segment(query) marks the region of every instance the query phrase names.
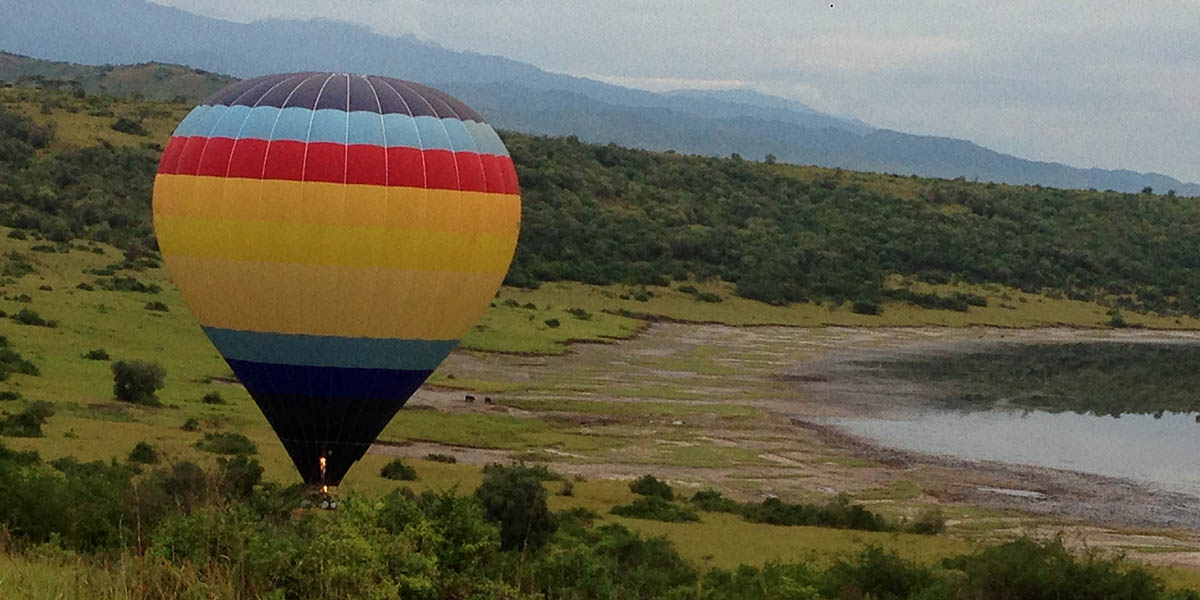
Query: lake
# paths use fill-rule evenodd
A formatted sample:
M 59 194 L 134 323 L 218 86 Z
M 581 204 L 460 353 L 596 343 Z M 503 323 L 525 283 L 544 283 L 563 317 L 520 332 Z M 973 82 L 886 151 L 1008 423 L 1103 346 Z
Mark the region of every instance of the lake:
M 888 447 L 980 461 L 992 461 L 1049 467 L 1131 479 L 1156 484 L 1166 489 L 1200 496 L 1200 427 L 1193 412 L 1165 413 L 1159 417 L 1149 414 L 1128 414 L 1117 417 L 1065 412 L 1001 408 L 978 411 L 964 411 L 931 408 L 900 417 L 884 418 L 828 418 L 819 421 Z

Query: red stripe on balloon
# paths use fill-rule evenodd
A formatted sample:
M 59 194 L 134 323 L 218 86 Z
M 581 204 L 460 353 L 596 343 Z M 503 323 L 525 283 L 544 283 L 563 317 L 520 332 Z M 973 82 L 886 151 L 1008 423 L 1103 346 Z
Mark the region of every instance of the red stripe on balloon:
M 510 157 L 437 149 L 422 150 L 408 147 L 386 147 L 371 145 L 348 145 L 324 142 L 307 143 L 285 140 L 269 142 L 259 139 L 206 138 L 197 136 L 171 138 L 160 162 L 158 173 L 225 177 L 304 181 L 429 188 L 514 194 L 519 193 L 513 164 Z

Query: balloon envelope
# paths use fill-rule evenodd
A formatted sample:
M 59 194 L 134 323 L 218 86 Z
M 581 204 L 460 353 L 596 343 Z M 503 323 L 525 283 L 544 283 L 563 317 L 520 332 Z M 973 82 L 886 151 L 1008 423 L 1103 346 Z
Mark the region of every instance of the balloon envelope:
M 503 280 L 515 248 L 520 222 L 520 196 L 513 164 L 496 132 L 467 106 L 442 92 L 411 82 L 383 77 L 328 73 L 296 73 L 258 77 L 229 86 L 194 109 L 179 125 L 164 152 L 155 182 L 153 209 L 156 234 L 167 267 L 190 309 L 274 428 L 306 482 L 322 482 L 319 459 L 327 456 L 326 482 L 335 486 L 400 408 L 481 316 Z

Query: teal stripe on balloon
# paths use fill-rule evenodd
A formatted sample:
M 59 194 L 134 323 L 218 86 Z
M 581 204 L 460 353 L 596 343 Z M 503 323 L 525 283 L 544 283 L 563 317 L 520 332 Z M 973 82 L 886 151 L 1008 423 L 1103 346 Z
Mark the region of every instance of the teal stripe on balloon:
M 226 359 L 267 363 L 317 367 L 357 368 L 428 371 L 434 370 L 457 345 L 459 340 L 427 340 L 360 338 L 256 332 L 209 327 L 202 327 L 212 342 Z

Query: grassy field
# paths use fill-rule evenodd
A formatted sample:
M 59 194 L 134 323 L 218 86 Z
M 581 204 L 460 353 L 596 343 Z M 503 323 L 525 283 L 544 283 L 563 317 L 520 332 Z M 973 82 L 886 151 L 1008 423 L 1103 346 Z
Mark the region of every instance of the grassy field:
M 503 456 L 555 461 L 565 466 L 623 465 L 627 473 L 719 473 L 729 492 L 747 499 L 778 491 L 808 500 L 795 484 L 837 473 L 851 492 L 891 518 L 910 516 L 930 502 L 917 483 L 857 481 L 855 470 L 880 469 L 880 463 L 834 452 L 789 430 L 760 405 L 788 392 L 768 376 L 784 350 L 769 345 L 724 347 L 700 340 L 676 351 L 656 353 L 652 347 L 620 358 L 632 367 L 623 373 L 607 362 L 572 361 L 568 370 L 538 370 L 540 356 L 571 354 L 573 342 L 613 343 L 634 338 L 653 321 L 755 325 L 886 327 L 905 326 L 1106 327 L 1110 317 L 1101 305 L 1039 296 L 997 286 L 929 285 L 894 279 L 888 285 L 942 293 L 967 292 L 986 296 L 988 304 L 965 312 L 920 309 L 893 301 L 879 317 L 854 314 L 848 306 L 806 304 L 778 307 L 733 296 L 728 283 L 695 283 L 696 288 L 721 296 L 721 302 L 706 302 L 673 287 L 640 288 L 550 282 L 535 290 L 504 288 L 449 362 L 430 379 L 427 390 L 469 390 L 504 396 L 497 408 L 438 405 L 409 406 L 380 436 L 395 444 L 424 440 L 451 449 L 485 449 Z M 150 441 L 168 461 L 189 460 L 210 466 L 215 458 L 193 447 L 205 432 L 236 431 L 256 442 L 268 480 L 298 481 L 290 461 L 244 388 L 227 382 L 232 374 L 201 331 L 163 269 L 118 273 L 161 288 L 158 293 L 104 291 L 93 271 L 121 261 L 121 252 L 103 244 L 74 245 L 67 253 L 35 251 L 44 241 L 8 239 L 9 228 L 0 228 L 0 265 L 28 261 L 35 271 L 0 284 L 0 309 L 11 316 L 26 308 L 58 323 L 56 328 L 22 325 L 8 318 L 0 320 L 0 332 L 17 352 L 38 365 L 41 376 L 13 375 L 0 390 L 20 392 L 23 400 L 0 402 L 0 411 L 13 414 L 34 400 L 52 402 L 56 411 L 41 438 L 3 438 L 8 447 L 37 450 L 48 458 L 125 459 L 137 441 Z M 668 536 L 689 559 L 722 568 L 778 560 L 828 560 L 836 554 L 874 543 L 927 562 L 969 549 L 1001 528 L 994 512 L 953 509 L 952 536 L 931 537 L 753 525 L 727 515 L 706 514 L 699 524 L 670 524 L 606 516 L 647 534 Z M 56 125 L 55 149 L 106 143 L 132 146 L 162 144 L 186 109 L 177 104 L 143 101 L 93 107 L 66 94 L 44 115 L 41 94 L 5 88 L 0 98 L 39 121 Z M 168 371 L 161 407 L 139 407 L 114 401 L 109 360 L 85 360 L 83 353 L 103 348 L 114 359 L 156 360 Z M 14 581 L 41 582 L 48 597 L 70 597 L 71 577 L 107 577 L 91 567 L 50 556 L 0 564 L 0 589 Z M 552 496 L 552 508 L 586 507 L 603 515 L 632 497 L 624 480 L 588 476 L 576 484 L 574 497 Z M 472 491 L 482 478 L 477 464 L 450 465 L 411 458 L 421 477 L 416 489 Z M 396 487 L 378 473 L 391 457 L 369 453 L 344 480 L 341 494 L 375 496 Z M 1126 313 L 1129 324 L 1154 328 L 1198 328 L 1200 321 Z M 921 192 L 908 178 L 866 178 L 863 185 L 885 185 L 897 196 Z M 121 116 L 142 120 L 150 134 L 138 136 L 113 131 L 109 125 Z M 1182 585 L 1199 583 L 1194 572 L 1169 570 L 1169 579 Z M 754 446 L 736 446 L 720 436 L 733 432 Z M 797 167 L 795 177 L 830 177 L 828 170 L 809 172 Z M 223 404 L 206 404 L 200 400 L 211 391 L 222 395 Z M 201 423 L 198 432 L 179 428 L 191 418 Z M 151 302 L 161 302 L 168 310 L 148 310 Z M 741 381 L 746 372 L 756 374 L 758 382 Z M 625 353 L 628 341 L 612 352 Z

